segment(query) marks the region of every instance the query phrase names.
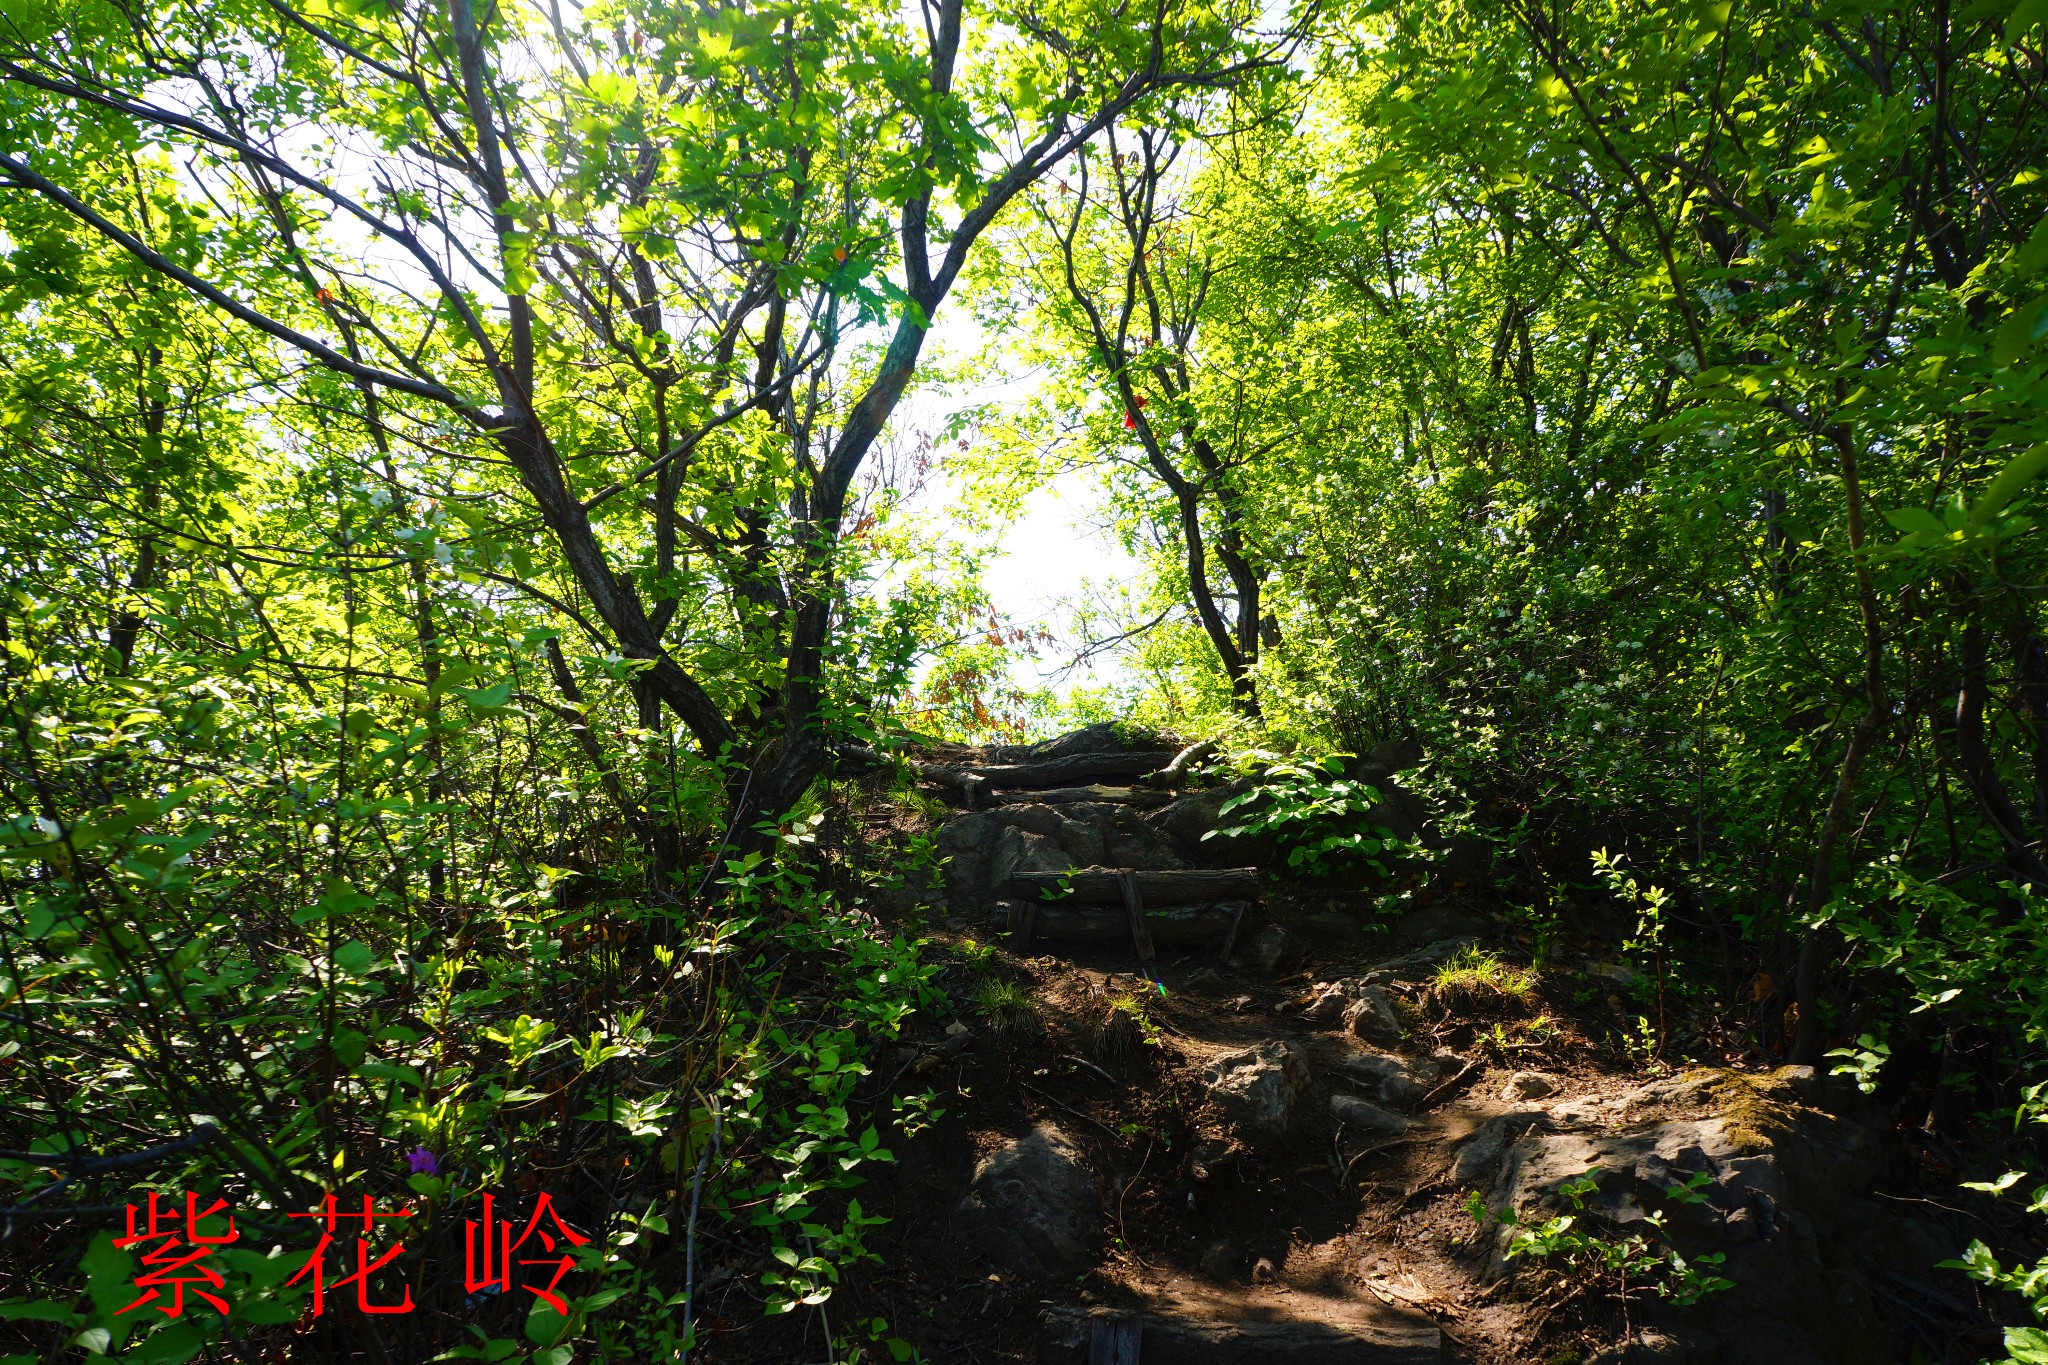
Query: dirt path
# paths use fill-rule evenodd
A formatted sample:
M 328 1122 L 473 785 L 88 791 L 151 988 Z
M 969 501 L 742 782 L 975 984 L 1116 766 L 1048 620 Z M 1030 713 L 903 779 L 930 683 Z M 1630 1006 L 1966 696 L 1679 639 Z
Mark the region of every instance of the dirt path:
M 1446 877 L 1409 886 L 1390 915 L 1387 885 L 1274 882 L 1243 923 L 1229 960 L 1214 939 L 1162 947 L 1149 975 L 1130 942 L 1015 941 L 1014 873 L 1093 865 L 1168 869 L 1195 864 L 1218 802 L 1098 785 L 1068 796 L 986 794 L 937 830 L 950 861 L 945 899 L 910 896 L 880 913 L 934 939 L 957 1019 L 930 1021 L 896 1053 L 893 1089 L 921 1092 L 944 1117 L 900 1146 L 896 1166 L 859 1194 L 887 1219 L 870 1238 L 881 1263 L 853 1273 L 834 1300 L 841 1314 L 880 1315 L 928 1361 L 1148 1365 L 1252 1362 L 1747 1365 L 1904 1359 L 1963 1359 L 1988 1320 L 1931 1267 L 1967 1239 L 1958 1228 L 1917 1226 L 1867 1192 L 1897 1158 L 1874 1123 L 1822 1077 L 1716 1071 L 1677 1077 L 1620 1049 L 1622 1000 L 1597 920 L 1550 946 L 1550 971 L 1529 972 L 1527 951 L 1484 899 Z M 1503 1271 L 1504 1234 L 1467 1211 L 1474 1189 L 1496 1207 L 1560 1211 L 1559 1187 L 1594 1168 L 1610 1171 L 1592 1213 L 1632 1229 L 1672 1212 L 1691 1217 L 1688 1246 L 1715 1249 L 1740 1286 L 1712 1310 L 1681 1312 L 1580 1268 Z M 1944 1316 L 1912 1320 L 1870 1287 L 1901 1266 Z M 786 1337 L 733 1358 L 809 1362 L 824 1352 Z M 1662 1190 L 1703 1174 L 1712 1200 L 1664 1208 Z M 1831 1253 L 1836 1238 L 1859 1238 L 1870 1264 Z M 1007 755 L 950 751 L 947 765 L 1001 762 Z
M 1473 908 L 1440 901 L 1397 941 L 1363 889 L 1274 890 L 1252 914 L 1228 962 L 1214 940 L 1161 951 L 1156 980 L 1145 977 L 1129 942 L 1091 945 L 1037 939 L 1026 953 L 1012 950 L 1005 899 L 977 905 L 956 886 L 952 906 L 933 931 L 963 962 L 954 979 L 970 1030 L 912 1060 L 947 1098 L 948 1121 L 902 1154 L 886 1251 L 900 1326 L 914 1321 L 930 1359 L 1089 1361 L 1100 1319 L 1140 1322 L 1149 1360 L 1393 1362 L 1452 1360 L 1516 1328 L 1517 1313 L 1494 1306 L 1455 1246 L 1476 1232 L 1447 1183 L 1446 1145 L 1492 1111 L 1468 1098 L 1502 1084 L 1500 1059 L 1446 1046 L 1474 1032 L 1449 1017 L 1430 1019 L 1418 996 L 1463 932 L 1487 927 Z M 961 1202 L 977 1168 L 1042 1126 L 1070 1142 L 1094 1178 L 1097 1220 L 1080 1253 L 1052 1266 L 1003 1251 L 1004 1231 L 962 1227 Z M 1358 978 L 1398 957 L 1385 989 L 1400 1022 L 1379 1048 L 1364 1044 L 1339 1010 L 1314 1010 L 1315 983 Z M 1250 1054 L 1254 1089 L 1274 1048 L 1289 1054 L 1282 1119 L 1266 1123 L 1218 1097 L 1214 1078 Z M 1111 830 L 1137 813 L 1163 824 L 1155 799 L 1103 800 L 1100 789 L 1061 815 Z M 1360 1058 L 1397 1058 L 1420 1087 L 1388 1105 L 1376 1072 L 1346 1069 Z M 1550 1029 L 1550 1054 L 1569 1051 L 1567 1034 Z M 1541 1013 L 1533 999 L 1514 1012 L 1527 1019 Z M 1006 807 L 978 818 L 998 828 Z

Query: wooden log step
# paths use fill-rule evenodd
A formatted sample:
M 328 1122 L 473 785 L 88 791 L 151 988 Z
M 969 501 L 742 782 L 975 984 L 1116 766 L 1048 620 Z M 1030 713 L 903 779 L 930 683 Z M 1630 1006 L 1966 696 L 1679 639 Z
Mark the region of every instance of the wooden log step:
M 1135 870 L 1136 886 L 1147 908 L 1214 900 L 1255 899 L 1263 893 L 1260 875 L 1257 868 L 1223 869 Z M 1064 872 L 1017 872 L 1010 878 L 1013 894 L 1043 900 L 1049 891 L 1060 900 L 1090 903 L 1120 903 L 1124 895 L 1120 878 L 1128 870 L 1097 867 Z
M 1028 933 L 1031 942 L 1042 939 L 1091 944 L 1130 944 L 1132 935 L 1129 917 L 1124 908 L 1087 908 L 1070 903 L 1042 903 L 1007 901 L 997 904 L 998 927 L 1019 937 Z M 1180 945 L 1225 937 L 1242 917 L 1246 901 L 1209 903 L 1144 909 L 1144 925 L 1154 945 Z
M 1150 775 L 1172 759 L 1170 755 L 1141 753 L 1106 753 L 1102 754 L 1078 754 L 1055 759 L 1010 764 L 974 765 L 972 772 L 996 788 L 1057 788 L 1107 780 L 1133 780 Z
M 1085 786 L 1039 790 L 1014 789 L 1004 792 L 998 801 L 999 805 L 1099 803 L 1121 804 L 1150 808 L 1165 804 L 1173 798 L 1170 793 L 1150 788 L 1093 784 Z
M 978 794 L 985 789 L 1025 790 L 1070 788 L 1103 781 L 1128 782 L 1148 776 L 1170 761 L 1171 755 L 1138 753 L 1077 754 L 1054 759 L 1004 764 L 950 764 L 926 762 L 906 755 L 885 755 L 864 745 L 842 744 L 835 747 L 841 758 L 863 766 L 881 767 L 900 762 L 922 780 L 936 782 L 962 791 L 971 809 L 978 804 Z

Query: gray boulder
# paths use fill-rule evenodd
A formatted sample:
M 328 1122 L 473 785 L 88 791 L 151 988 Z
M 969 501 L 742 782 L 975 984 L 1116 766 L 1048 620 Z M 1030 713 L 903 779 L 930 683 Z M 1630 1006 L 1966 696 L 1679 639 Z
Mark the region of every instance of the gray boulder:
M 1380 1047 L 1392 1047 L 1400 1042 L 1403 1032 L 1390 995 L 1371 978 L 1350 978 L 1322 984 L 1302 1015 L 1307 1022 L 1322 1027 L 1339 1026 L 1348 1032 Z
M 1271 973 L 1300 959 L 1303 945 L 1285 930 L 1276 925 L 1268 925 L 1253 936 L 1242 952 L 1243 959 L 1262 972 Z
M 1398 1108 L 1407 1108 L 1419 1103 L 1439 1077 L 1438 1069 L 1428 1061 L 1414 1061 L 1396 1054 L 1366 1051 L 1348 1054 L 1335 1068 L 1344 1078 L 1377 1097 L 1382 1103 Z
M 1169 839 L 1182 856 L 1198 863 L 1216 866 L 1245 865 L 1270 861 L 1275 850 L 1270 840 L 1249 836 L 1204 838 L 1213 831 L 1234 823 L 1239 813 L 1222 814 L 1223 805 L 1252 788 L 1255 779 L 1243 776 L 1223 785 L 1183 794 L 1148 817 L 1153 827 Z
M 1439 966 L 1453 957 L 1462 949 L 1479 945 L 1479 939 L 1471 936 L 1461 936 L 1429 942 L 1426 946 L 1382 962 L 1360 979 L 1366 984 L 1379 985 L 1394 981 L 1418 981 L 1430 978 Z
M 1345 1030 L 1366 1041 L 1382 1047 L 1396 1046 L 1403 1038 L 1403 1030 L 1390 998 L 1382 988 L 1376 985 L 1368 985 L 1361 988 L 1358 994 L 1344 1009 L 1341 1022 Z
M 1545 1073 L 1524 1070 L 1512 1073 L 1503 1087 L 1503 1098 L 1512 1101 L 1539 1099 L 1556 1094 L 1560 1088 L 1560 1084 L 1556 1078 Z
M 1401 946 L 1423 950 L 1409 956 L 1417 958 L 1439 944 L 1474 940 L 1488 931 L 1487 920 L 1475 913 L 1449 906 L 1431 906 L 1402 916 L 1395 924 L 1394 937 Z M 1456 949 L 1449 949 L 1436 959 L 1440 962 L 1451 956 Z
M 1345 1095 L 1331 1096 L 1330 1109 L 1333 1117 L 1347 1126 L 1369 1132 L 1382 1133 L 1399 1133 L 1412 1126 L 1413 1121 L 1388 1109 L 1356 1097 Z
M 1305 1051 L 1295 1042 L 1271 1039 L 1246 1050 L 1214 1059 L 1202 1072 L 1209 1093 L 1233 1125 L 1241 1141 L 1251 1144 L 1283 1136 L 1292 1128 L 1300 1099 L 1309 1086 L 1310 1073 Z
M 1010 1272 L 1032 1278 L 1064 1277 L 1081 1268 L 1100 1212 L 1097 1186 L 1078 1148 L 1058 1127 L 1044 1123 L 983 1159 L 976 1167 L 968 1192 L 956 1211 L 956 1223 L 969 1241 L 992 1261 Z
M 1480 1190 L 1489 1207 L 1513 1206 L 1525 1222 L 1573 1211 L 1561 1188 L 1597 1167 L 1598 1190 L 1586 1200 L 1590 1225 L 1609 1237 L 1642 1231 L 1664 1246 L 1648 1220 L 1662 1217 L 1678 1250 L 1689 1259 L 1713 1252 L 1726 1256 L 1718 1271 L 1736 1284 L 1692 1314 L 1650 1326 L 1687 1333 L 1684 1356 L 1734 1365 L 1843 1365 L 1892 1358 L 1876 1302 L 1875 1279 L 1930 1269 L 1877 1259 L 1868 1239 L 1849 1232 L 1848 1212 L 1885 1170 L 1887 1135 L 1882 1117 L 1851 1101 L 1834 1113 L 1809 1103 L 1819 1090 L 1789 1068 L 1772 1076 L 1707 1071 L 1644 1086 L 1607 1112 L 1638 1119 L 1612 1128 L 1571 1107 L 1508 1110 L 1481 1124 L 1459 1150 L 1451 1176 L 1460 1187 Z M 1508 1233 L 1502 1229 L 1491 1268 L 1499 1276 L 1520 1265 L 1504 1260 Z M 1701 1176 L 1697 1202 L 1669 1194 Z

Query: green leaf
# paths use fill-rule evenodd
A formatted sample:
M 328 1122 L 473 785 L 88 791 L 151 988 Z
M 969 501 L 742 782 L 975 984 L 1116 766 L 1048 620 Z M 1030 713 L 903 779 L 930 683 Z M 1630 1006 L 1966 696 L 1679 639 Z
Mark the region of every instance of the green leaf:
M 349 884 L 339 879 L 332 879 L 328 884 L 322 896 L 311 905 L 294 912 L 293 923 L 301 925 L 318 921 L 334 915 L 345 915 L 372 908 L 376 903 L 375 898 L 357 891 Z
M 94 1240 L 80 1260 L 80 1267 L 86 1273 L 88 1292 L 102 1313 L 113 1314 L 134 1299 L 133 1280 L 136 1263 L 135 1258 L 127 1252 L 113 1246 L 114 1236 L 113 1232 L 102 1232 Z
M 304 1309 L 296 1302 L 270 1298 L 258 1298 L 238 1304 L 236 1315 L 239 1319 L 258 1325 L 278 1325 L 295 1321 Z
M 342 1028 L 335 1032 L 332 1041 L 334 1055 L 344 1066 L 352 1068 L 360 1064 L 364 1059 L 368 1041 L 366 1036 L 358 1030 Z
M 2028 483 L 2048 467 L 2048 442 L 2042 442 L 2016 456 L 1995 478 L 1970 509 L 1968 525 L 1971 530 L 1980 530 L 2006 506 Z
M 196 1320 L 188 1318 L 179 1320 L 152 1334 L 126 1353 L 123 1358 L 141 1365 L 180 1365 L 196 1356 L 205 1345 L 204 1332 Z
M 1917 533 L 1940 537 L 1946 535 L 1946 526 L 1931 513 L 1919 508 L 1905 508 L 1883 512 L 1885 519 L 1897 529 L 1910 533 Z
M 2034 27 L 2048 20 L 2048 0 L 2018 0 L 2005 26 L 2005 35 L 2008 42 L 2017 43 Z
M 354 1074 L 363 1078 L 397 1081 L 417 1091 L 424 1091 L 423 1078 L 415 1068 L 409 1065 L 376 1060 L 364 1060 L 354 1068 Z
M 2014 364 L 2029 346 L 2048 335 L 2048 295 L 2044 295 L 2013 310 L 2005 319 L 1995 336 L 1992 351 L 1994 363 L 2001 367 Z
M 467 703 L 475 710 L 486 713 L 502 709 L 510 699 L 513 684 L 508 680 L 480 689 L 463 689 L 461 694 Z
M 2015 262 L 2022 271 L 2030 275 L 2037 275 L 2048 269 L 2048 217 L 2044 217 L 2032 231 L 2024 244 L 2015 251 Z
M 536 1298 L 525 1322 L 524 1333 L 528 1340 L 539 1346 L 550 1346 L 557 1342 L 569 1326 L 569 1318 L 558 1312 L 544 1300 Z
M 69 1321 L 76 1316 L 74 1310 L 67 1305 L 50 1301 L 27 1301 L 0 1303 L 0 1320 Z

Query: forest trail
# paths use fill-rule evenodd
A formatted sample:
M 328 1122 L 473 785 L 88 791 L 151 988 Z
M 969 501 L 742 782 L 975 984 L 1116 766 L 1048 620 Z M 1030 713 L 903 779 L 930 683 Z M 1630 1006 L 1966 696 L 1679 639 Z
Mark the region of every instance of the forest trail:
M 945 1118 L 909 1143 L 863 1201 L 892 1220 L 874 1239 L 883 1266 L 842 1289 L 855 1313 L 880 1312 L 931 1361 L 1034 1361 L 1102 1365 L 1238 1362 L 1829 1362 L 1884 1358 L 1880 1339 L 1951 1334 L 1981 1317 L 1931 1267 L 1961 1241 L 1939 1211 L 1884 1200 L 1901 1176 L 1896 1145 L 1853 1087 L 1804 1070 L 1675 1072 L 1612 1045 L 1623 971 L 1597 917 L 1551 943 L 1544 971 L 1450 856 L 1408 879 L 1391 916 L 1388 877 L 1267 882 L 1256 902 L 1154 907 L 1156 964 L 1142 963 L 1121 904 L 1028 911 L 1020 894 L 1071 868 L 1138 870 L 1163 887 L 1200 869 L 1270 862 L 1275 852 L 1237 839 L 1203 839 L 1235 784 L 1173 794 L 1141 780 L 1168 756 L 1083 754 L 1114 739 L 1102 726 L 1032 751 L 933 749 L 922 776 L 976 807 L 935 820 L 948 884 L 883 912 L 917 919 L 958 965 L 946 974 L 958 1017 L 899 1049 L 896 1089 L 928 1085 Z M 1593 1250 L 1507 1262 L 1508 1228 L 1474 1221 L 1470 1193 L 1534 1220 L 1568 1211 L 1566 1186 L 1595 1167 L 1602 1173 L 1578 1225 L 1614 1232 Z M 1132 785 L 971 790 L 960 774 L 1054 760 Z M 1655 1256 L 1680 1246 L 1735 1284 L 1689 1309 L 1645 1291 L 1681 1278 Z M 1398 751 L 1359 765 L 1388 789 L 1387 821 L 1416 826 L 1422 814 L 1390 779 Z M 1627 1295 L 1594 1265 L 1609 1247 L 1646 1233 Z M 920 816 L 877 810 L 874 827 Z

